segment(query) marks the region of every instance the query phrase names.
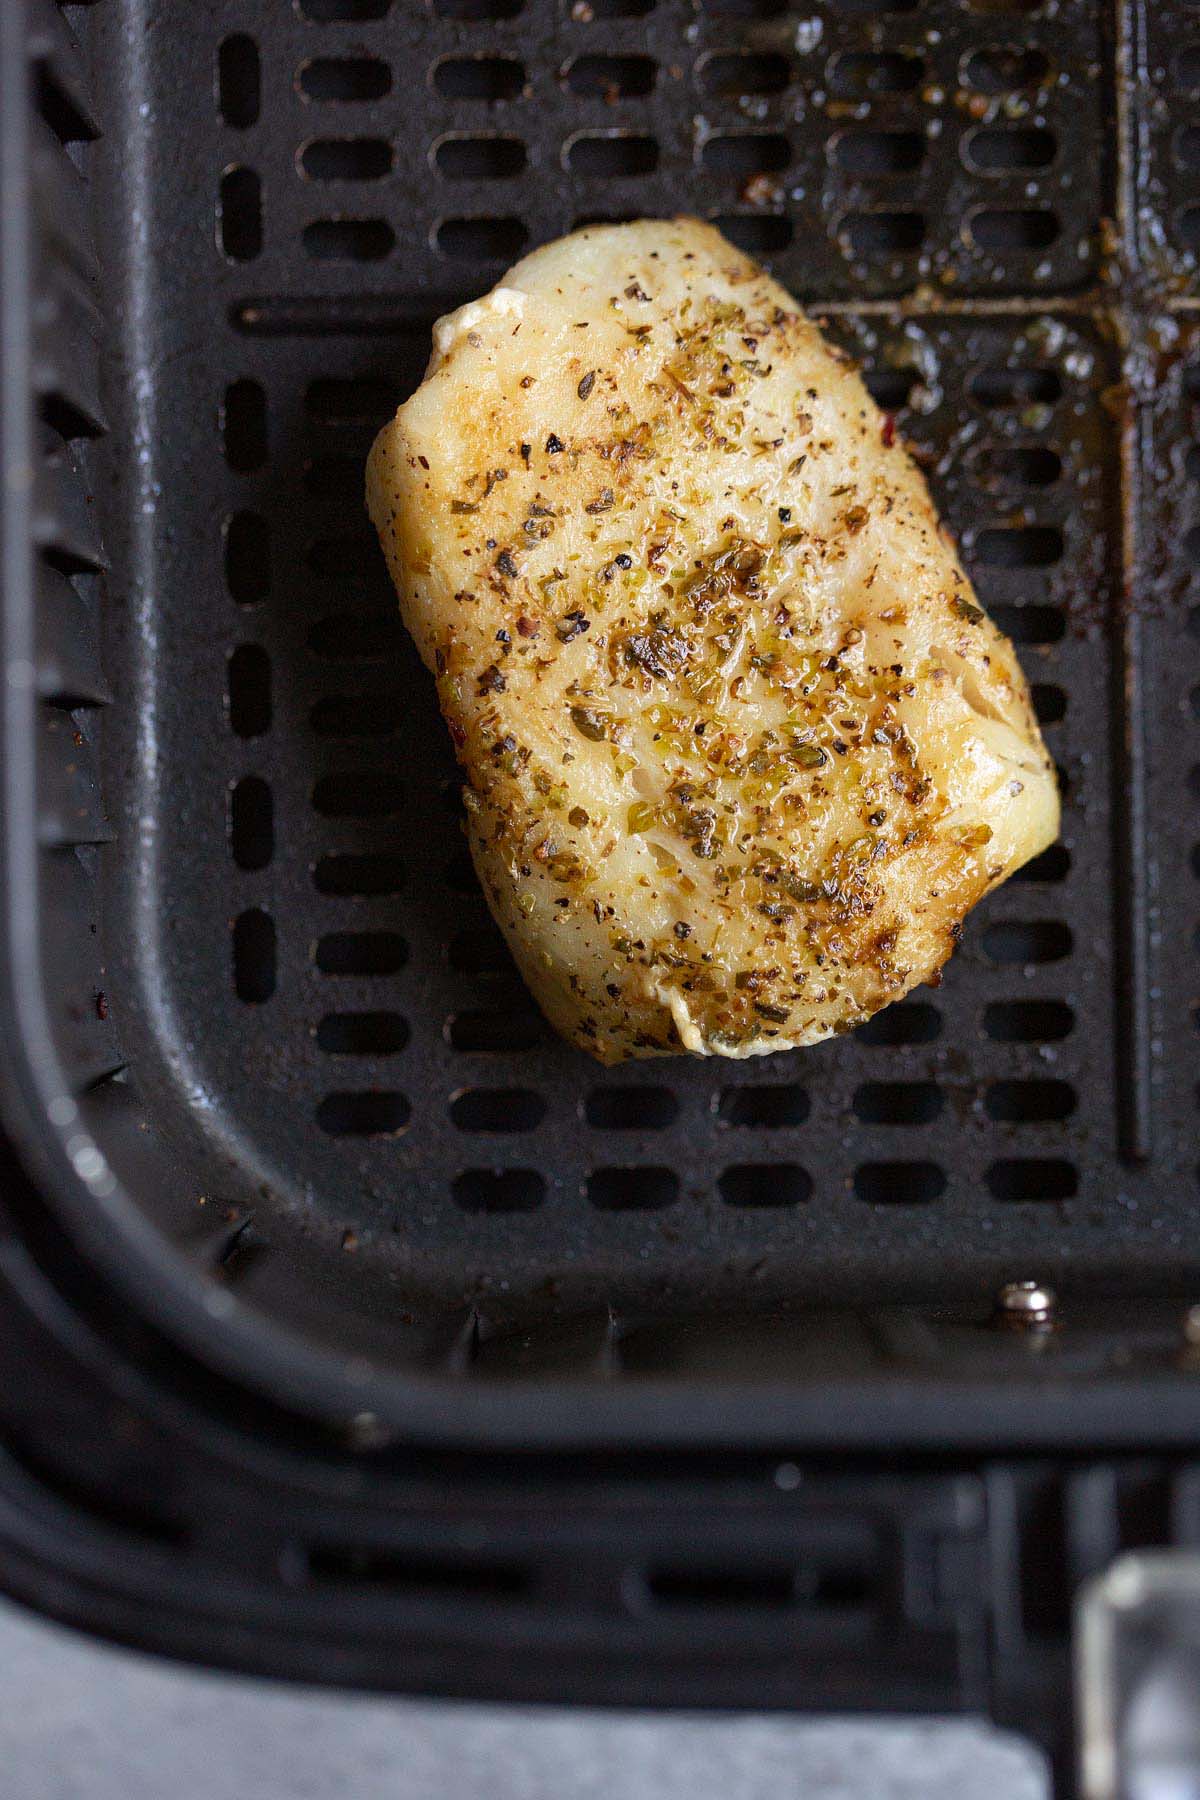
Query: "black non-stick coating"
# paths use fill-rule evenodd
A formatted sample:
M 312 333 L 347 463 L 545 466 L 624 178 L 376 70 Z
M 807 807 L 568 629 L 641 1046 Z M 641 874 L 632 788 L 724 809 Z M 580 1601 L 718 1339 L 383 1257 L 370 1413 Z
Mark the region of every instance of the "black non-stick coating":
M 466 1302 L 495 1324 L 600 1303 L 618 1312 L 977 1296 L 1028 1272 L 1088 1290 L 1185 1288 L 1196 1271 L 1197 840 L 1200 836 L 1200 619 L 1189 584 L 1196 534 L 1194 244 L 1200 240 L 1200 13 L 1158 4 L 1151 26 L 1095 3 L 826 0 L 783 11 L 768 0 L 525 0 L 228 0 L 218 7 L 98 7 L 92 22 L 109 135 L 92 154 L 109 320 L 105 399 L 115 428 L 94 463 L 107 546 L 106 665 L 119 699 L 101 733 L 113 843 L 100 851 L 112 1014 L 144 1120 L 180 1153 L 144 1204 L 248 1298 L 350 1343 L 386 1350 L 409 1318 Z M 489 922 L 460 834 L 456 771 L 429 682 L 405 637 L 361 501 L 362 461 L 374 430 L 420 378 L 436 314 L 490 286 L 513 256 L 582 220 L 681 211 L 710 216 L 771 266 L 856 353 L 924 465 L 987 603 L 1017 643 L 1064 786 L 1063 839 L 978 910 L 945 977 L 841 1043 L 744 1064 L 666 1060 L 604 1071 L 547 1033 Z M 1141 99 L 1118 101 L 1118 52 L 1144 77 Z

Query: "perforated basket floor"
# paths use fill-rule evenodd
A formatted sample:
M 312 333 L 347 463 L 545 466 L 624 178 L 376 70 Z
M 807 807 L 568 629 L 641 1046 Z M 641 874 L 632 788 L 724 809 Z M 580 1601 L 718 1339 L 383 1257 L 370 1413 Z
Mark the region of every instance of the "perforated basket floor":
M 108 551 L 106 667 L 120 699 L 100 731 L 114 843 L 101 849 L 110 1010 L 141 1121 L 178 1146 L 172 1232 L 268 1307 L 302 1266 L 342 1312 L 395 1322 L 427 1303 L 474 1302 L 495 1321 L 597 1303 L 623 1310 L 981 1296 L 1001 1278 L 1035 1272 L 1081 1287 L 1186 1287 L 1195 1274 L 1200 616 L 1188 585 L 1199 545 L 1195 248 L 1200 232 L 1200 13 L 1160 3 L 1151 20 L 1090 1 L 826 0 L 787 10 L 768 0 L 433 0 L 231 1 L 171 10 L 169 31 L 140 3 L 88 14 L 109 136 L 90 152 L 104 239 L 109 440 L 95 455 Z M 844 1042 L 745 1065 L 672 1061 L 603 1071 L 547 1034 L 490 924 L 461 840 L 455 769 L 429 683 L 407 641 L 361 506 L 362 462 L 373 431 L 421 376 L 435 315 L 490 285 L 513 256 L 585 219 L 703 213 L 764 260 L 856 353 L 922 460 L 987 603 L 1018 644 L 1065 787 L 1063 839 L 974 914 L 939 991 L 922 990 Z

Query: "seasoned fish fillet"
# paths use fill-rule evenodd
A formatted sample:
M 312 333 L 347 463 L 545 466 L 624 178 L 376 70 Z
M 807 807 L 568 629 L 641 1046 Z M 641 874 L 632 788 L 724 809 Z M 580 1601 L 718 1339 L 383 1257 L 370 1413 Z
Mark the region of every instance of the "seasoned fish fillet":
M 431 670 L 468 785 L 468 839 L 485 894 L 529 986 L 557 1030 L 603 1062 L 681 1051 L 741 1058 L 817 1041 L 850 1028 L 940 970 L 972 905 L 1057 836 L 1056 782 L 1012 648 L 982 611 L 917 471 L 851 366 L 774 281 L 706 224 L 682 219 L 586 229 L 525 257 L 489 295 L 439 321 L 425 382 L 377 437 L 368 466 L 368 500 L 412 635 Z

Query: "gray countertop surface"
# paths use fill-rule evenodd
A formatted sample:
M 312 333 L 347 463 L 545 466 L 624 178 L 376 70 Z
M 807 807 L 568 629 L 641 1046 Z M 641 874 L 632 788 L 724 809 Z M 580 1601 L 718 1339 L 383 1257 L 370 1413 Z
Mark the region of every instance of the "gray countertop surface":
M 972 1723 L 597 1713 L 422 1702 L 322 1692 L 191 1670 L 87 1640 L 0 1601 L 0 1795 L 3 1800 L 769 1800 L 1045 1800 L 1047 1788 L 1041 1760 L 1028 1745 Z

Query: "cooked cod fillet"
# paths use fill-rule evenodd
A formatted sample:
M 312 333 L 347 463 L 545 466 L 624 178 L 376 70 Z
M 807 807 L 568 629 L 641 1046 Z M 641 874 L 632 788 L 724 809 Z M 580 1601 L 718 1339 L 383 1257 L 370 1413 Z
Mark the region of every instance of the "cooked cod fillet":
M 968 909 L 1058 834 L 1056 782 L 1012 648 L 982 611 L 918 472 L 851 366 L 772 279 L 706 224 L 684 219 L 584 229 L 521 260 L 490 294 L 438 321 L 426 380 L 374 442 L 367 494 L 411 634 L 430 668 L 468 785 L 468 836 L 484 892 L 528 985 L 559 1032 L 604 1062 L 680 1051 L 740 1058 L 812 1043 L 849 1028 L 935 974 L 956 945 Z

